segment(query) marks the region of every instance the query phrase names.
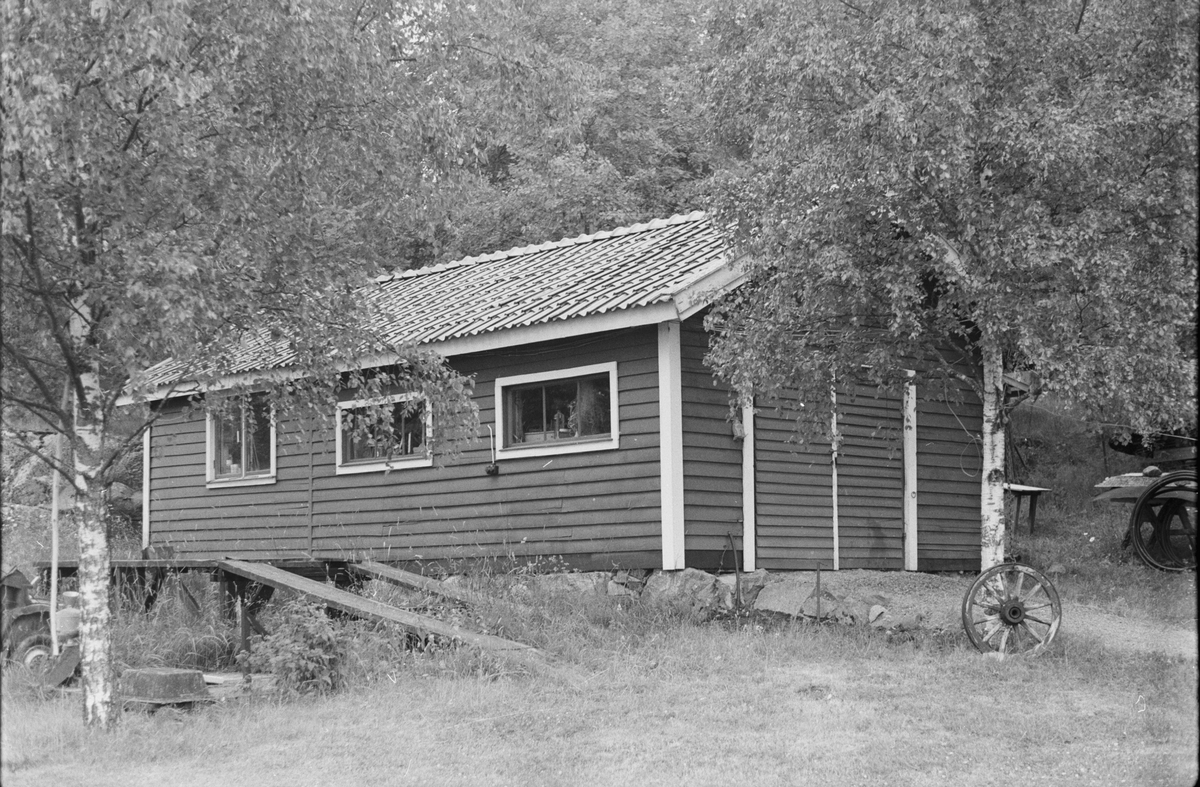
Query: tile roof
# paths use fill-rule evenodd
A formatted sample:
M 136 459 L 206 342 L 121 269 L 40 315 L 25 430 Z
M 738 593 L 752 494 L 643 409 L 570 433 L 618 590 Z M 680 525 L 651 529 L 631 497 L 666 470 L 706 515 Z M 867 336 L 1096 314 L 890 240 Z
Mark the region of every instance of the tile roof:
M 388 342 L 395 344 L 426 344 L 648 306 L 669 301 L 696 282 L 729 263 L 726 242 L 701 211 L 608 231 L 483 255 L 381 277 L 367 289 L 366 298 L 382 315 L 376 326 Z M 286 343 L 248 336 L 238 353 L 230 374 L 282 367 L 293 361 Z M 146 371 L 151 385 L 165 385 L 177 378 L 181 370 L 168 360 Z

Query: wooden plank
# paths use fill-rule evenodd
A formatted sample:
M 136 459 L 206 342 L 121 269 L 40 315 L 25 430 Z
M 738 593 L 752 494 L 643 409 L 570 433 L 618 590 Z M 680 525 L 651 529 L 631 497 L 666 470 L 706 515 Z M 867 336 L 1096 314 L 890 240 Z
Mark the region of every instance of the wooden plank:
M 552 667 L 552 656 L 531 646 L 494 636 L 470 631 L 430 617 L 399 609 L 372 599 L 368 599 L 323 583 L 302 577 L 271 565 L 237 560 L 222 560 L 217 563 L 222 570 L 280 589 L 286 589 L 299 593 L 307 598 L 358 617 L 394 623 L 423 636 L 436 635 L 458 640 L 479 649 L 543 672 Z
M 348 564 L 347 568 L 351 573 L 428 593 L 470 605 L 482 603 L 503 606 L 522 613 L 529 612 L 528 608 L 523 605 L 448 585 L 441 581 L 415 573 L 369 560 Z

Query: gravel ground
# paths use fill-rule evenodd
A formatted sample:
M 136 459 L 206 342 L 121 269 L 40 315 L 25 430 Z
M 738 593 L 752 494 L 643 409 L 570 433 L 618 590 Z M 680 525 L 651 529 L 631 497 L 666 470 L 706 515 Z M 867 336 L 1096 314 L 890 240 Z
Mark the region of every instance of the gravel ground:
M 844 570 L 821 573 L 822 588 L 840 596 L 882 595 L 892 600 L 889 612 L 895 619 L 920 614 L 923 626 L 936 629 L 961 628 L 961 607 L 963 598 L 976 576 L 969 574 L 932 574 L 892 571 Z M 1161 652 L 1168 656 L 1196 659 L 1198 651 L 1197 627 L 1195 619 L 1181 625 L 1150 618 L 1114 615 L 1099 607 L 1075 604 L 1064 598 L 1061 636 L 1091 639 L 1112 650 L 1124 652 Z M 816 572 L 790 572 L 785 575 L 774 575 L 772 581 L 798 581 L 815 584 Z

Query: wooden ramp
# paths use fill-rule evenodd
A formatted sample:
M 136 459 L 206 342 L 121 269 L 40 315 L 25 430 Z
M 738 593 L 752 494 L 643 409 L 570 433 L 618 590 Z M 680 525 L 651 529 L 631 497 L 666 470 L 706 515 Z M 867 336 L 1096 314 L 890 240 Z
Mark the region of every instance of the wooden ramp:
M 346 568 L 350 572 L 366 578 L 385 581 L 400 586 L 421 591 L 467 604 L 485 603 L 507 609 L 517 613 L 528 613 L 528 609 L 514 602 L 490 597 L 461 588 L 448 585 L 439 580 L 369 560 L 348 564 Z
M 469 631 L 430 617 L 399 609 L 375 600 L 365 598 L 333 586 L 300 576 L 267 564 L 228 559 L 217 561 L 217 566 L 225 571 L 275 588 L 295 591 L 309 599 L 358 617 L 394 623 L 423 636 L 433 634 L 457 640 L 510 661 L 544 672 L 553 670 L 552 658 L 544 652 L 531 646 L 490 635 Z

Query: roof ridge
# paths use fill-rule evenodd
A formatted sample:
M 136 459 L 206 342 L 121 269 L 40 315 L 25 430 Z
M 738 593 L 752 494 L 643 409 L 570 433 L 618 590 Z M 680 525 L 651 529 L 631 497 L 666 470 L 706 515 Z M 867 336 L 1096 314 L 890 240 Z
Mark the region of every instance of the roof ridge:
M 375 280 L 379 285 L 395 280 L 437 273 L 456 268 L 567 247 L 609 238 L 635 234 L 669 226 L 704 220 L 706 216 L 705 211 L 697 210 L 684 214 L 677 214 L 670 217 L 656 219 L 646 222 L 544 243 L 507 249 L 460 259 L 421 268 L 411 269 L 379 276 Z

